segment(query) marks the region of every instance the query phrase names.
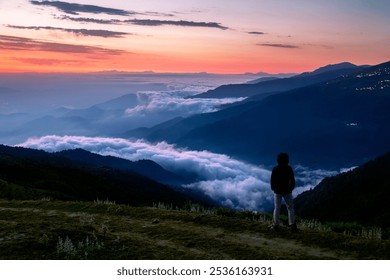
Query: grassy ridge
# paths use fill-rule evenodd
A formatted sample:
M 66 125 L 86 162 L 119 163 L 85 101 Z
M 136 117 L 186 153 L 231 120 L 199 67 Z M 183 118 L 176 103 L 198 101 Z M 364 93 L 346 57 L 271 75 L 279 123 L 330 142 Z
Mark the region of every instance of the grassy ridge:
M 390 242 L 386 240 L 377 240 L 325 231 L 314 230 L 301 226 L 300 232 L 291 234 L 286 227 L 277 232 L 268 231 L 269 222 L 267 219 L 249 219 L 243 216 L 230 217 L 189 211 L 169 210 L 147 207 L 133 207 L 112 203 L 108 201 L 82 202 L 70 202 L 41 200 L 29 201 L 16 200 L 10 201 L 0 199 L 0 259 L 390 259 Z
M 151 205 L 154 200 L 174 203 L 179 205 L 190 199 L 188 194 L 176 190 L 151 179 L 130 171 L 113 169 L 109 167 L 96 167 L 92 165 L 85 165 L 73 160 L 58 156 L 54 156 L 46 152 L 28 149 L 0 146 L 0 198 L 26 200 L 44 197 L 50 197 L 54 199 L 71 201 L 78 200 L 91 201 L 97 198 L 113 200 L 125 204 L 140 206 Z M 40 155 L 34 157 L 35 153 Z

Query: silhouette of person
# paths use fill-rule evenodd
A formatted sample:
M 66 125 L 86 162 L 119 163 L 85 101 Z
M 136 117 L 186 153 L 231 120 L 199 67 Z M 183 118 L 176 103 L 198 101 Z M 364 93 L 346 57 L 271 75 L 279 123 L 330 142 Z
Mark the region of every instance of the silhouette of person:
M 273 220 L 271 228 L 276 230 L 278 228 L 280 221 L 280 214 L 282 198 L 283 198 L 287 206 L 288 214 L 289 225 L 292 231 L 297 231 L 297 227 L 295 222 L 294 205 L 293 199 L 292 192 L 295 187 L 295 178 L 293 170 L 289 164 L 289 157 L 287 153 L 280 153 L 277 158 L 278 165 L 273 168 L 271 175 L 271 188 L 274 193 L 274 203 Z

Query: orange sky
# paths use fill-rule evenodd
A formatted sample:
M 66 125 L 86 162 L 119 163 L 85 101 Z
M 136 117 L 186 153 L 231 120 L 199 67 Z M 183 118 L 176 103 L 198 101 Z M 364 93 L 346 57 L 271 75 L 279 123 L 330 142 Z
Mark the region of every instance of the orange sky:
M 324 65 L 346 61 L 358 64 L 375 64 L 390 60 L 390 29 L 385 27 L 390 25 L 390 1 L 367 1 L 359 0 L 319 1 L 301 0 L 294 1 L 252 0 L 240 1 L 236 0 L 192 1 L 171 0 L 167 1 L 148 0 L 138 1 L 101 0 L 43 1 L 16 0 L 0 2 L 0 72 L 83 72 L 113 70 L 124 71 L 191 72 L 230 73 L 259 72 L 280 73 L 309 71 Z

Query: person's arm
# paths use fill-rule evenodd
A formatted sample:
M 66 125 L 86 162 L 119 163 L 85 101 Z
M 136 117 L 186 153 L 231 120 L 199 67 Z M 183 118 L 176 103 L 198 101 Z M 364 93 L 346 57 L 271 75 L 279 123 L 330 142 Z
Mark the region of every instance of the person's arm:
M 295 177 L 293 169 L 290 167 L 291 174 L 290 177 L 291 177 L 290 180 L 290 185 L 292 191 L 295 187 Z
M 270 181 L 271 186 L 271 190 L 274 191 L 275 183 L 275 169 L 273 169 L 271 175 L 271 183 Z

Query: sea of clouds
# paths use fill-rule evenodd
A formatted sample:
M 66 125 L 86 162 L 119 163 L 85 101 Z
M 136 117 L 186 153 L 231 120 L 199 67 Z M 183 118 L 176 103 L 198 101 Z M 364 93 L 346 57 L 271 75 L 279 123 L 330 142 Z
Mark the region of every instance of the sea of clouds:
M 119 135 L 140 127 L 150 127 L 177 117 L 186 117 L 196 114 L 208 113 L 217 111 L 224 105 L 241 101 L 245 98 L 225 98 L 221 99 L 199 98 L 190 98 L 195 95 L 213 89 L 222 84 L 234 82 L 243 82 L 249 78 L 244 76 L 204 75 L 123 74 L 87 74 L 78 76 L 70 75 L 52 75 L 46 74 L 16 75 L 6 76 L 0 75 L 0 84 L 6 88 L 0 87 L 0 120 L 3 124 L 0 128 L 0 143 L 13 145 L 33 136 L 56 135 L 112 136 Z
M 36 138 L 30 138 L 17 146 L 40 149 L 50 152 L 55 152 L 63 150 L 81 148 L 102 155 L 109 155 L 130 160 L 150 159 L 156 162 L 168 170 L 175 172 L 187 172 L 196 174 L 199 180 L 183 187 L 197 189 L 223 205 L 235 209 L 247 209 L 259 211 L 268 211 L 272 209 L 273 195 L 269 185 L 271 171 L 265 168 L 240 161 L 223 154 L 218 154 L 207 151 L 196 151 L 179 148 L 165 142 L 161 142 L 152 144 L 142 140 L 131 141 L 126 139 L 101 137 L 65 136 L 52 135 Z M 338 172 L 321 170 L 310 170 L 298 165 L 295 169 L 297 181 L 297 188 L 293 191 L 295 195 L 312 188 L 327 176 L 334 175 Z
M 135 94 L 136 100 L 131 106 L 125 107 L 119 118 L 126 126 L 122 125 L 117 119 L 111 117 L 108 119 L 112 124 L 112 120 L 121 126 L 116 131 L 118 132 L 123 131 L 123 127 L 127 127 L 127 129 L 133 129 L 141 127 L 151 127 L 178 117 L 188 117 L 197 114 L 210 113 L 220 110 L 221 106 L 243 101 L 246 98 L 223 98 L 219 99 L 207 98 L 191 98 L 195 95 L 201 92 L 200 87 L 194 92 L 195 88 L 190 89 L 184 89 L 168 91 L 140 91 Z M 110 127 L 114 127 L 115 123 Z
M 33 96 L 25 102 L 30 104 L 33 99 L 38 105 L 38 111 L 47 112 L 40 104 L 45 100 L 53 101 L 61 107 L 70 104 L 76 108 L 88 107 L 94 105 L 106 110 L 104 115 L 98 118 L 94 114 L 90 118 L 88 110 L 75 110 L 71 115 L 77 117 L 80 112 L 84 114 L 79 116 L 92 120 L 85 125 L 72 123 L 66 125 L 47 125 L 46 118 L 39 122 L 41 115 L 30 115 L 14 124 L 10 121 L 14 115 L 3 115 L 5 125 L 0 130 L 0 141 L 5 144 L 21 146 L 54 152 L 79 148 L 102 155 L 109 155 L 134 161 L 142 159 L 153 160 L 168 170 L 181 174 L 189 174 L 197 180 L 183 187 L 199 190 L 225 206 L 235 209 L 246 209 L 262 211 L 271 211 L 273 202 L 273 195 L 269 185 L 271 171 L 269 167 L 258 166 L 232 158 L 227 155 L 213 153 L 209 151 L 197 151 L 180 148 L 166 142 L 150 143 L 142 139 L 132 140 L 112 137 L 130 129 L 145 126 L 152 126 L 175 117 L 185 117 L 196 114 L 213 112 L 219 110 L 220 106 L 244 100 L 241 98 L 230 98 L 220 99 L 190 98 L 194 95 L 214 88 L 222 84 L 244 82 L 245 76 L 231 77 L 203 75 L 127 75 L 108 74 L 77 77 L 69 76 L 49 79 L 50 83 L 44 82 L 36 82 L 37 78 L 47 80 L 45 76 L 14 77 L 15 82 L 6 85 L 12 88 L 22 85 L 21 90 L 30 94 L 16 96 L 14 101 L 16 113 L 23 113 L 25 108 L 19 105 L 24 96 Z M 334 175 L 338 172 L 322 170 L 311 170 L 302 166 L 294 166 L 298 186 L 294 191 L 295 195 L 315 187 L 324 177 Z M 126 102 L 115 101 L 117 97 L 130 95 Z M 14 129 L 17 136 L 15 141 L 11 136 Z M 74 96 L 84 98 L 82 102 Z M 44 128 L 39 131 L 35 126 Z M 91 136 L 104 135 L 104 137 L 93 137 Z M 39 118 L 32 123 L 32 118 Z
M 126 116 L 130 117 L 139 116 L 149 116 L 152 114 L 159 114 L 163 113 L 167 115 L 172 115 L 186 117 L 195 114 L 215 112 L 221 105 L 230 104 L 244 100 L 246 98 L 224 98 L 220 99 L 206 98 L 187 98 L 202 91 L 193 92 L 191 91 L 165 91 L 160 92 L 152 91 L 147 92 L 143 91 L 136 94 L 138 103 L 135 107 L 130 107 L 125 110 Z

